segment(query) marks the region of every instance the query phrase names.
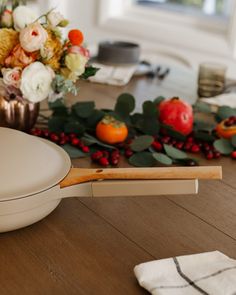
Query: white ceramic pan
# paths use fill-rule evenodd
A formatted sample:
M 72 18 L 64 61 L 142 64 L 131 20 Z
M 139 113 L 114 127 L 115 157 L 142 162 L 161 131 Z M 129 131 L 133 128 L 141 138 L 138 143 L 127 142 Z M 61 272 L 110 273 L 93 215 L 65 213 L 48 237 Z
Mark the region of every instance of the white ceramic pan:
M 4 128 L 0 128 L 0 216 L 0 232 L 4 232 L 21 228 L 34 223 L 42 219 L 55 209 L 60 202 L 62 198 L 71 197 L 132 196 L 137 196 L 141 195 L 150 196 L 165 194 L 174 194 L 197 193 L 197 179 L 221 179 L 221 167 L 179 167 L 157 168 L 97 169 L 87 169 L 71 168 L 71 162 L 69 157 L 65 151 L 56 145 L 48 141 L 37 138 L 15 130 Z

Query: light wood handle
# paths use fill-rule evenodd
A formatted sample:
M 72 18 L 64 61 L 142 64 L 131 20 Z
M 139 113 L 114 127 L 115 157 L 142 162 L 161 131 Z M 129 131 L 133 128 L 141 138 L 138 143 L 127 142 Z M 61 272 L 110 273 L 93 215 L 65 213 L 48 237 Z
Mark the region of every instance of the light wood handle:
M 133 180 L 137 179 L 144 180 L 171 179 L 222 179 L 222 168 L 219 166 L 203 166 L 201 167 L 178 167 L 144 168 L 114 168 L 98 169 L 94 169 L 72 168 L 67 176 L 61 181 L 60 186 L 62 188 L 94 180 Z

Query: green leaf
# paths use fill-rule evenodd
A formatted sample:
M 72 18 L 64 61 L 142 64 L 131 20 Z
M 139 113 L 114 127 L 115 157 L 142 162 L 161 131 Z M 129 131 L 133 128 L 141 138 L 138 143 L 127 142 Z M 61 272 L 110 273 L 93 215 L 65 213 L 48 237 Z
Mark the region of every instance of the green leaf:
M 219 117 L 219 121 L 221 121 L 230 117 L 231 116 L 236 116 L 236 110 L 228 106 L 221 106 L 221 108 L 220 106 L 216 115 L 218 119 Z
M 162 153 L 153 153 L 153 155 L 154 159 L 158 161 L 160 163 L 166 165 L 172 165 L 173 162 L 171 158 L 166 155 Z
M 100 110 L 94 110 L 91 115 L 91 116 L 87 118 L 87 123 L 90 128 L 95 128 L 99 121 L 100 122 L 102 120 L 105 115 L 105 112 L 104 112 Z
M 143 115 L 148 118 L 154 117 L 157 121 L 157 109 L 155 105 L 152 101 L 145 101 L 143 104 Z
M 161 102 L 165 100 L 165 97 L 161 96 L 158 96 L 155 100 L 154 98 L 154 103 L 155 105 L 159 105 Z
M 86 157 L 89 155 L 85 153 L 84 153 L 79 149 L 70 145 L 71 144 L 67 144 L 61 147 L 69 154 L 70 158 L 74 159 L 75 158 L 81 158 Z
M 166 134 L 180 141 L 184 141 L 186 140 L 186 136 L 175 130 L 170 126 L 169 125 L 161 124 L 161 126 L 164 130 L 165 129 Z
M 85 68 L 85 72 L 79 77 L 85 80 L 92 76 L 95 76 L 97 72 L 98 70 L 99 72 L 99 68 L 97 68 L 92 66 L 88 66 Z
M 48 128 L 50 132 L 54 132 L 56 133 L 63 132 L 64 130 L 64 126 L 66 122 L 66 118 L 64 117 L 51 117 L 48 122 Z
M 179 160 L 183 159 L 187 159 L 188 157 L 188 156 L 185 152 L 181 151 L 178 149 L 166 144 L 164 144 L 164 149 L 166 153 L 170 158 L 178 160 L 181 159 Z
M 236 135 L 235 135 L 231 138 L 231 142 L 234 147 L 236 147 Z
M 160 130 L 160 126 L 159 121 L 155 118 L 150 118 L 144 117 L 142 121 L 141 120 L 137 126 L 144 134 L 151 135 L 153 136 L 158 135 L 158 134 Z
M 121 94 L 118 98 L 115 107 L 115 112 L 122 118 L 127 118 L 132 111 L 134 110 L 135 106 L 135 101 L 134 97 L 131 94 L 125 93 L 123 94 Z
M 140 136 L 135 139 L 130 146 L 132 150 L 136 152 L 140 152 L 145 150 L 149 148 L 153 142 L 154 140 L 152 136 L 146 135 L 142 135 L 144 136 Z
M 78 135 L 83 135 L 85 131 L 85 127 L 78 122 L 79 121 L 72 121 L 67 123 L 66 122 L 64 129 L 65 133 L 74 133 Z
M 91 116 L 94 110 L 95 106 L 95 105 L 94 101 L 89 101 L 87 102 L 79 102 L 72 106 L 72 107 L 75 111 L 76 114 L 81 118 L 87 118 Z
M 211 113 L 211 106 L 209 104 L 202 102 L 197 102 L 194 106 L 194 111 L 196 112 L 207 113 Z
M 84 144 L 89 146 L 94 144 L 107 148 L 111 149 L 115 149 L 115 147 L 104 143 L 100 141 L 96 138 L 86 133 L 83 137 L 82 139 L 84 143 Z
M 231 154 L 231 153 L 234 149 L 233 145 L 232 144 L 229 140 L 225 139 L 221 138 L 223 139 L 219 139 L 214 142 L 214 146 L 216 150 L 225 155 L 227 155 Z
M 204 120 L 195 120 L 194 123 L 194 129 L 197 130 L 212 131 L 214 129 L 215 125 L 215 124 L 203 121 Z
M 156 160 L 153 158 L 152 153 L 148 152 L 140 152 L 133 155 L 133 156 L 129 158 L 129 163 L 134 166 L 139 167 L 151 167 L 155 165 L 156 164 Z
M 207 142 L 213 142 L 215 139 L 215 137 L 209 133 L 201 131 L 198 131 L 194 133 L 194 135 L 195 139 Z

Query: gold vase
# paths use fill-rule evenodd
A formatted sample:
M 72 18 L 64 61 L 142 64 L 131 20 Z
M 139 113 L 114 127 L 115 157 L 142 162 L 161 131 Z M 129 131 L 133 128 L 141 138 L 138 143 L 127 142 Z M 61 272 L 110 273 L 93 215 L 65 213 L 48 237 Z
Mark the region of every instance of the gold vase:
M 23 131 L 28 131 L 33 128 L 37 120 L 39 112 L 40 107 L 40 103 L 30 103 L 25 101 L 11 100 L 10 101 L 6 100 L 3 96 L 0 96 L 0 127 L 6 127 L 15 129 Z

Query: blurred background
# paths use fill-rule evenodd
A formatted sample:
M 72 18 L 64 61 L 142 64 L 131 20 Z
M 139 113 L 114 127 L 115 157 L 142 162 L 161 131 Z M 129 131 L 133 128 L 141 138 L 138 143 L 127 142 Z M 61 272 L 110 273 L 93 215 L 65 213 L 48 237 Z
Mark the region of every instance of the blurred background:
M 40 8 L 42 12 L 53 7 L 60 9 L 71 21 L 70 28 L 75 27 L 81 28 L 85 34 L 87 44 L 92 50 L 93 54 L 96 54 L 96 46 L 100 40 L 124 40 L 138 42 L 142 47 L 142 53 L 145 55 L 153 56 L 161 62 L 170 62 L 174 64 L 181 64 L 192 68 L 197 69 L 200 63 L 206 61 L 211 61 L 225 63 L 228 67 L 228 77 L 232 78 L 236 78 L 236 6 L 235 0 L 88 0 L 84 1 L 80 0 L 30 0 L 30 5 Z

